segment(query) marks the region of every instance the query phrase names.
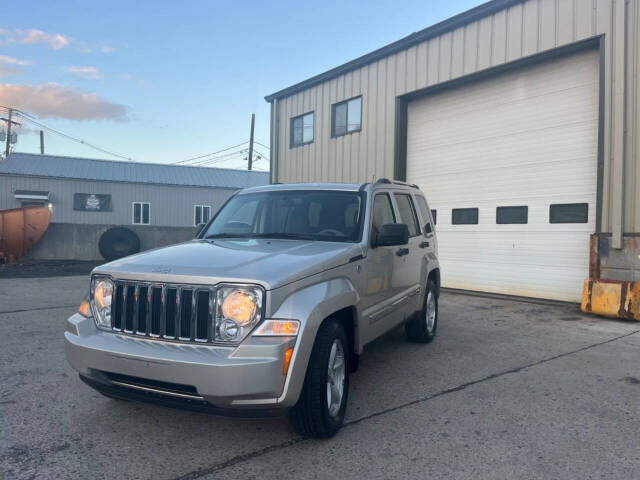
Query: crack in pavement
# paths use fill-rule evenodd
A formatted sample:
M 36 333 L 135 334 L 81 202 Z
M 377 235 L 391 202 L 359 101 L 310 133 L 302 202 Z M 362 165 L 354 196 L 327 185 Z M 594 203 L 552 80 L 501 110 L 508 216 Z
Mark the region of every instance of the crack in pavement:
M 0 311 L 0 314 L 4 314 L 21 313 L 34 311 L 49 310 L 69 308 L 76 307 L 79 305 L 63 305 L 65 306 L 41 307 L 29 309 L 20 309 L 14 310 Z
M 418 404 L 452 393 L 461 391 L 478 384 L 512 374 L 562 358 L 572 355 L 640 333 L 640 329 L 600 342 L 582 347 L 578 349 L 556 355 L 518 367 L 486 376 L 482 378 L 464 383 L 457 386 L 415 399 L 411 401 L 381 410 L 370 414 L 344 423 L 344 427 L 349 427 L 370 419 Z M 223 462 L 211 466 L 196 470 L 174 478 L 174 480 L 194 480 L 215 473 L 233 466 L 300 443 L 311 440 L 310 438 L 296 437 L 283 442 L 233 457 Z

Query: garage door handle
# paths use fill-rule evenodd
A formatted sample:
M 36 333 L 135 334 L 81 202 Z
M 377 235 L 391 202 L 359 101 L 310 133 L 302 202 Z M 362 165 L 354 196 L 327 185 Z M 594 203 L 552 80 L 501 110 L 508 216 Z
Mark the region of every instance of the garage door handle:
M 400 248 L 396 251 L 396 255 L 398 256 L 402 256 L 410 254 L 409 253 L 409 249 L 407 248 Z
M 430 245 L 428 241 L 422 241 L 419 245 L 420 248 L 426 248 L 430 246 L 428 245 Z

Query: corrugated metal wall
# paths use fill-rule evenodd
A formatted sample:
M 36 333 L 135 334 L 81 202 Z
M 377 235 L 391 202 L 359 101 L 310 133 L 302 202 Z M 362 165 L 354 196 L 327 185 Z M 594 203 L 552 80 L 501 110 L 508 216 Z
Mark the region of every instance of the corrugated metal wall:
M 637 74 L 640 63 L 640 14 L 638 0 L 556 0 L 528 0 L 392 55 L 319 85 L 278 100 L 279 130 L 273 134 L 277 140 L 276 181 L 284 182 L 305 181 L 337 181 L 358 182 L 380 177 L 394 177 L 395 105 L 397 96 L 599 35 L 605 37 L 604 74 L 604 161 L 602 230 L 617 232 L 640 232 L 640 190 L 636 156 L 640 134 L 639 103 Z M 334 138 L 330 134 L 331 103 L 363 94 L 362 132 Z M 302 147 L 289 148 L 290 118 L 313 109 L 315 113 L 314 143 Z M 624 137 L 625 111 L 628 134 Z M 626 93 L 624 83 L 625 63 L 627 80 Z
M 141 184 L 133 184 L 110 182 L 98 182 L 45 178 L 0 175 L 0 209 L 15 208 L 21 205 L 14 197 L 14 190 L 31 190 L 50 191 L 53 208 L 52 222 L 61 223 L 130 225 L 132 221 L 132 201 L 151 202 L 150 215 L 151 226 L 193 227 L 194 220 L 193 205 L 210 205 L 213 214 L 235 190 L 194 187 L 164 186 Z M 111 194 L 112 212 L 74 211 L 73 206 L 74 193 Z

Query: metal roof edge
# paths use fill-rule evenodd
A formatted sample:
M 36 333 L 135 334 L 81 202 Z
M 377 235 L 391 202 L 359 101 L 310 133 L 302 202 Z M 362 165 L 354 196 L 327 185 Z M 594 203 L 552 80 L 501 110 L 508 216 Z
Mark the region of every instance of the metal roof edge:
M 233 168 L 212 167 L 203 165 L 185 165 L 161 163 L 150 162 L 128 161 L 105 159 L 85 157 L 77 157 L 61 155 L 42 154 L 23 152 L 13 152 L 8 156 L 17 155 L 21 155 L 37 157 L 45 157 L 60 158 L 81 161 L 86 161 L 105 162 L 126 165 L 164 166 L 165 167 L 181 167 L 196 168 L 226 172 L 247 172 L 251 174 L 257 173 L 260 174 L 269 174 L 269 171 L 248 170 Z
M 280 99 L 309 88 L 369 64 L 432 38 L 436 37 L 470 22 L 475 21 L 499 11 L 503 10 L 517 4 L 522 3 L 527 0 L 491 0 L 480 5 L 421 30 L 346 63 L 264 97 L 266 101 L 270 103 L 275 99 Z

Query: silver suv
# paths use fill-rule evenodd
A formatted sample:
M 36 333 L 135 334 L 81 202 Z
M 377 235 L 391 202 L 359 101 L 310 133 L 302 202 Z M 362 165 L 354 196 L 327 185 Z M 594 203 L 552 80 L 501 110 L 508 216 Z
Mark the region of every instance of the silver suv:
M 329 437 L 343 424 L 349 388 L 349 373 L 355 371 L 365 345 L 390 330 L 403 324 L 410 341 L 429 343 L 436 334 L 440 277 L 434 221 L 423 193 L 415 186 L 383 179 L 371 184 L 280 184 L 242 190 L 234 194 L 192 241 L 131 256 L 98 267 L 91 273 L 90 292 L 77 313 L 68 319 L 65 335 L 67 359 L 84 382 L 109 397 L 145 400 L 223 413 L 264 414 L 265 410 L 288 409 L 292 423 L 304 436 Z

